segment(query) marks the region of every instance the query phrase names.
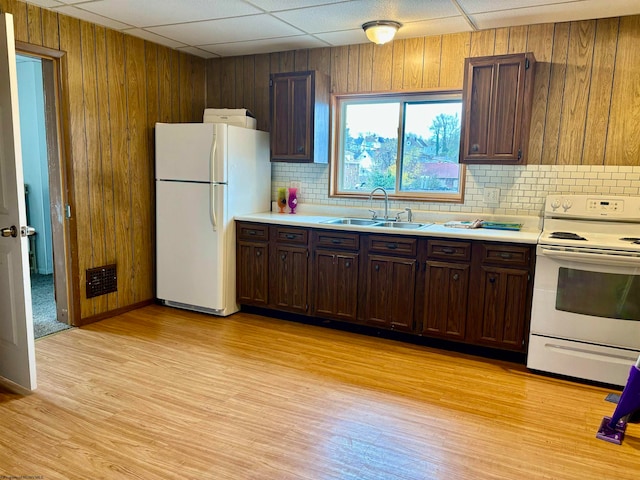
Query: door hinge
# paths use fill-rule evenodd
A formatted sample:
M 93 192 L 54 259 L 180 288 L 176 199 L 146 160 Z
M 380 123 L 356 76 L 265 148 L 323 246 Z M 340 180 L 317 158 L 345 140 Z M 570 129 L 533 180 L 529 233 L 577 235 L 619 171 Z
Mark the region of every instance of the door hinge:
M 272 87 L 273 85 L 273 81 L 271 78 L 269 81 L 269 87 Z
M 65 204 L 65 217 L 68 219 L 72 218 L 71 217 L 71 208 L 70 204 Z
M 526 58 L 525 61 L 525 69 L 529 69 L 530 67 L 530 63 L 528 58 Z
M 518 151 L 518 155 L 517 159 L 520 160 L 522 157 L 522 151 L 520 148 Z
M 531 280 L 531 276 L 529 273 L 527 276 L 527 280 L 530 281 Z

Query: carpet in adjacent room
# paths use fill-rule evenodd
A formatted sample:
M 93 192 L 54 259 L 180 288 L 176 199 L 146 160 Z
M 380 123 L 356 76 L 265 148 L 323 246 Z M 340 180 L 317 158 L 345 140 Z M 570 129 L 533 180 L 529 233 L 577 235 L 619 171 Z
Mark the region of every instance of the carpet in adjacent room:
M 57 314 L 55 301 L 53 275 L 49 275 L 31 274 L 32 307 L 33 313 L 34 335 L 36 339 L 71 327 L 64 323 L 57 321 Z

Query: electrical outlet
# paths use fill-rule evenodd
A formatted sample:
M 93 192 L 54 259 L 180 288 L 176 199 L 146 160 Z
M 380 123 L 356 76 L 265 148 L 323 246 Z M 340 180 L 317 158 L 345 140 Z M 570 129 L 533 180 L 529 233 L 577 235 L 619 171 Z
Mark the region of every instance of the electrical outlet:
M 298 196 L 301 194 L 301 182 L 299 181 L 291 181 L 290 183 L 290 187 L 292 188 L 296 188 Z
M 484 195 L 484 203 L 488 205 L 498 205 L 500 201 L 500 188 L 485 188 L 483 193 Z

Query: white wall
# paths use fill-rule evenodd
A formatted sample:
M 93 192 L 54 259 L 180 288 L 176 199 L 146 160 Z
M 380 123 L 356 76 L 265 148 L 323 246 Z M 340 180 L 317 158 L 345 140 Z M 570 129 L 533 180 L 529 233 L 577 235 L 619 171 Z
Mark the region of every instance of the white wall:
M 23 168 L 25 183 L 28 187 L 29 191 L 28 201 L 30 225 L 36 229 L 35 237 L 37 274 L 53 274 L 52 236 L 51 228 L 48 169 L 46 139 L 42 72 L 40 60 L 18 55 L 17 64 L 19 104 Z
M 464 213 L 479 213 L 501 215 L 518 215 L 541 216 L 546 196 L 551 193 L 590 193 L 620 195 L 640 195 L 640 167 L 622 166 L 557 166 L 537 165 L 523 166 L 473 165 L 467 167 L 464 204 L 390 201 L 390 208 L 394 211 L 409 207 L 415 210 Z M 328 196 L 328 165 L 272 163 L 272 201 L 276 201 L 278 187 L 289 186 L 290 181 L 300 181 L 301 185 L 298 201 L 302 203 L 343 206 L 353 206 L 369 208 L 370 204 L 369 200 L 353 200 L 332 198 Z M 500 187 L 500 204 L 496 207 L 488 207 L 483 200 L 483 191 L 485 187 Z

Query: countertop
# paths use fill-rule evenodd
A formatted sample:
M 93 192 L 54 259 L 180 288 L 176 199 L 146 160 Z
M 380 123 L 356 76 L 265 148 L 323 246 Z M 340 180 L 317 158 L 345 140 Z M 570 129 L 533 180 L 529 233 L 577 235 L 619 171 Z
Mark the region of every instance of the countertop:
M 479 217 L 489 221 L 504 221 L 522 223 L 523 227 L 520 231 L 500 230 L 481 228 L 473 229 L 453 228 L 442 226 L 446 221 L 455 220 L 465 220 L 474 219 L 469 215 L 449 215 L 427 212 L 418 212 L 414 214 L 414 222 L 421 223 L 434 223 L 419 229 L 407 229 L 387 227 L 332 224 L 320 223 L 326 220 L 345 217 L 366 218 L 371 217 L 349 209 L 341 210 L 332 207 L 330 215 L 322 208 L 306 207 L 295 214 L 268 212 L 239 215 L 234 220 L 279 225 L 319 228 L 330 230 L 416 236 L 478 240 L 530 244 L 536 244 L 541 232 L 538 217 L 495 217 L 489 218 L 485 215 Z

